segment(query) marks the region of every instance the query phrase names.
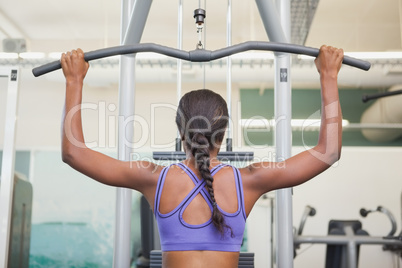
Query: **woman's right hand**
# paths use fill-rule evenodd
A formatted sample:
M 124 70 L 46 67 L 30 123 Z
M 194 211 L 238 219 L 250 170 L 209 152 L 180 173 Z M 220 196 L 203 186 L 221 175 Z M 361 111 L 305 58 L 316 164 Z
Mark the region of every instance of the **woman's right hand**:
M 331 77 L 336 78 L 342 65 L 342 63 L 344 55 L 343 49 L 338 49 L 334 47 L 324 45 L 320 47 L 319 55 L 318 56 L 315 60 L 315 64 L 320 75 L 328 75 Z

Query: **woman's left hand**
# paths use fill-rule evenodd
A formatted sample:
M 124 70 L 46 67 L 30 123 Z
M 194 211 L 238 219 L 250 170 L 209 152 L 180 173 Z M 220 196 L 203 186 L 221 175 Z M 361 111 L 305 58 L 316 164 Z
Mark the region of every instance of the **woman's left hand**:
M 85 61 L 84 56 L 84 52 L 79 48 L 76 50 L 72 50 L 71 52 L 63 53 L 61 57 L 61 64 L 63 71 L 63 73 L 66 79 L 66 82 L 72 82 L 76 81 L 78 82 L 82 82 L 85 77 L 87 72 L 89 68 L 89 63 Z

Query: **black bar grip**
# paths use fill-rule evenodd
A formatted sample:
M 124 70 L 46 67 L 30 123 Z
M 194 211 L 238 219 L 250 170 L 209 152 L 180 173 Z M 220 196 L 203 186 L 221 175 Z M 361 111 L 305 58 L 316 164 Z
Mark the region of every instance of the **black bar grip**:
M 317 57 L 320 49 L 285 43 L 267 42 L 249 41 L 246 42 L 220 49 L 215 51 L 203 50 L 194 50 L 189 52 L 152 43 L 128 45 L 119 46 L 97 50 L 85 53 L 84 57 L 86 61 L 88 61 L 112 56 L 145 52 L 153 52 L 179 59 L 195 62 L 207 62 L 229 56 L 234 54 L 251 50 L 261 50 L 285 53 L 300 54 Z M 34 68 L 32 71 L 35 77 L 37 77 L 47 73 L 61 68 L 60 61 L 56 61 Z M 343 63 L 347 65 L 368 71 L 372 65 L 369 62 L 346 56 L 344 56 Z
M 362 98 L 362 102 L 366 103 L 367 102 L 371 100 L 380 98 L 385 97 L 392 96 L 400 94 L 402 94 L 402 90 L 396 90 L 394 91 L 390 91 L 382 93 L 370 95 L 363 95 Z
M 35 77 L 37 77 L 50 72 L 57 70 L 61 68 L 61 64 L 60 60 L 58 60 L 40 66 L 32 69 L 32 72 Z

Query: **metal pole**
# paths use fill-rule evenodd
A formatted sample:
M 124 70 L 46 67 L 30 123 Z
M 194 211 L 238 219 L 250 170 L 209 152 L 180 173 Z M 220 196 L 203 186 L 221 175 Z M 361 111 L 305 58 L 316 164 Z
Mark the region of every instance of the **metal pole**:
M 178 45 L 178 49 L 182 51 L 183 45 L 182 46 L 183 40 L 183 0 L 179 0 L 178 15 L 178 40 L 177 38 Z M 182 60 L 178 58 L 177 63 L 177 103 L 180 100 L 182 92 Z
M 347 244 L 347 262 L 347 267 L 350 268 L 356 268 L 357 266 L 357 245 L 355 240 L 351 239 L 350 240 Z M 345 229 L 346 236 L 351 238 L 354 236 L 354 232 L 352 227 L 350 226 L 346 226 Z
M 276 122 L 275 141 L 277 161 L 281 161 L 291 157 L 292 138 L 291 117 L 291 74 L 290 70 L 291 62 L 291 58 L 289 54 L 275 54 L 276 75 L 275 90 L 275 114 Z M 278 190 L 276 193 L 277 203 L 276 213 L 277 217 L 277 228 L 278 232 L 277 247 L 277 263 L 278 267 L 290 268 L 293 267 L 294 246 L 293 241 L 292 195 L 292 188 Z M 280 21 L 285 38 L 289 43 L 291 34 L 290 21 L 290 0 L 281 0 L 278 6 Z
M 182 50 L 183 44 L 183 0 L 179 0 L 178 11 L 178 30 L 177 45 L 179 50 Z M 176 87 L 177 93 L 176 91 L 177 97 L 177 105 L 179 105 L 179 102 L 181 98 L 182 92 L 182 61 L 181 59 L 177 59 L 177 76 Z M 177 151 L 181 151 L 181 138 L 179 130 L 178 129 L 177 134 L 175 149 Z
M 129 161 L 132 150 L 131 145 L 133 141 L 134 130 L 133 121 L 134 111 L 135 83 L 134 74 L 135 76 L 135 54 L 121 56 L 120 63 L 119 105 L 118 149 L 118 160 Z M 117 188 L 116 197 L 116 212 L 115 235 L 114 251 L 113 266 L 117 268 L 125 267 L 128 268 L 131 264 L 130 236 L 131 230 L 131 214 L 132 192 L 130 189 L 122 188 Z M 139 43 L 142 35 L 152 0 L 137 0 L 134 4 L 134 0 L 122 0 L 121 21 L 121 43 L 126 44 Z
M 141 39 L 142 35 L 146 22 L 152 2 L 152 0 L 135 0 L 134 5 L 130 4 L 132 7 L 128 10 L 123 10 L 127 17 L 125 18 L 126 22 L 125 28 L 122 28 L 122 41 L 121 43 L 125 45 L 139 43 Z M 134 0 L 129 0 L 132 1 Z
M 283 29 L 283 25 L 281 28 L 280 18 L 277 9 L 276 5 L 274 4 L 274 0 L 256 0 L 256 3 L 263 23 L 268 36 L 271 42 L 276 42 L 287 43 L 287 39 Z
M 231 95 L 232 91 L 232 65 L 231 56 L 227 57 L 227 67 L 226 82 L 227 100 L 228 112 L 229 118 L 231 118 L 232 104 L 232 99 Z M 232 21 L 232 1 L 228 0 L 227 9 L 227 40 L 226 38 L 227 47 L 230 47 L 232 44 L 232 29 L 231 25 Z M 229 120 L 229 124 L 227 132 L 227 136 L 228 140 L 231 144 L 227 147 L 231 149 L 232 145 L 232 120 Z
M 205 20 L 204 25 L 204 42 L 203 44 L 205 49 L 206 49 L 207 37 L 207 26 L 208 20 Z M 206 65 L 207 64 L 203 63 L 203 87 L 205 90 L 206 86 Z M 206 0 L 204 0 L 204 10 L 208 9 L 207 8 L 207 5 Z
M 292 139 L 291 138 L 292 133 L 291 126 L 291 90 L 290 67 L 290 55 L 282 53 L 275 53 L 275 119 L 276 123 L 275 132 L 276 162 L 283 161 L 291 156 Z M 276 191 L 276 240 L 276 257 L 277 267 L 289 268 L 293 267 L 293 230 L 292 207 L 292 189 L 281 189 Z M 290 0 L 285 0 L 277 1 L 276 6 L 272 0 L 256 0 L 257 5 L 263 22 L 270 41 L 275 42 L 289 43 L 290 37 Z
M 18 95 L 19 73 L 19 68 L 12 68 L 4 70 L 0 70 L 0 77 L 8 77 L 8 83 L 5 124 L 4 132 L 3 155 L 1 164 L 2 168 L 0 179 L 1 180 L 0 195 L 0 267 L 8 267 L 9 246 L 11 225 L 11 219 L 14 182 L 15 149 L 16 126 L 18 106 Z

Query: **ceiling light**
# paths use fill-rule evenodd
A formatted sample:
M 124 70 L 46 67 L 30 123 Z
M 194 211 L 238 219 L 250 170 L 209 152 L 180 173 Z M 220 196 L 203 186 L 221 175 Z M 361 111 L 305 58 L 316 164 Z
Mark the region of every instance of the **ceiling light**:
M 52 52 L 48 54 L 48 57 L 52 59 L 60 59 L 62 54 L 62 52 Z
M 45 53 L 39 52 L 23 52 L 25 53 L 20 53 L 19 56 L 24 59 L 40 59 L 45 58 Z
M 0 52 L 0 59 L 18 59 L 18 54 L 16 53 L 10 53 Z

